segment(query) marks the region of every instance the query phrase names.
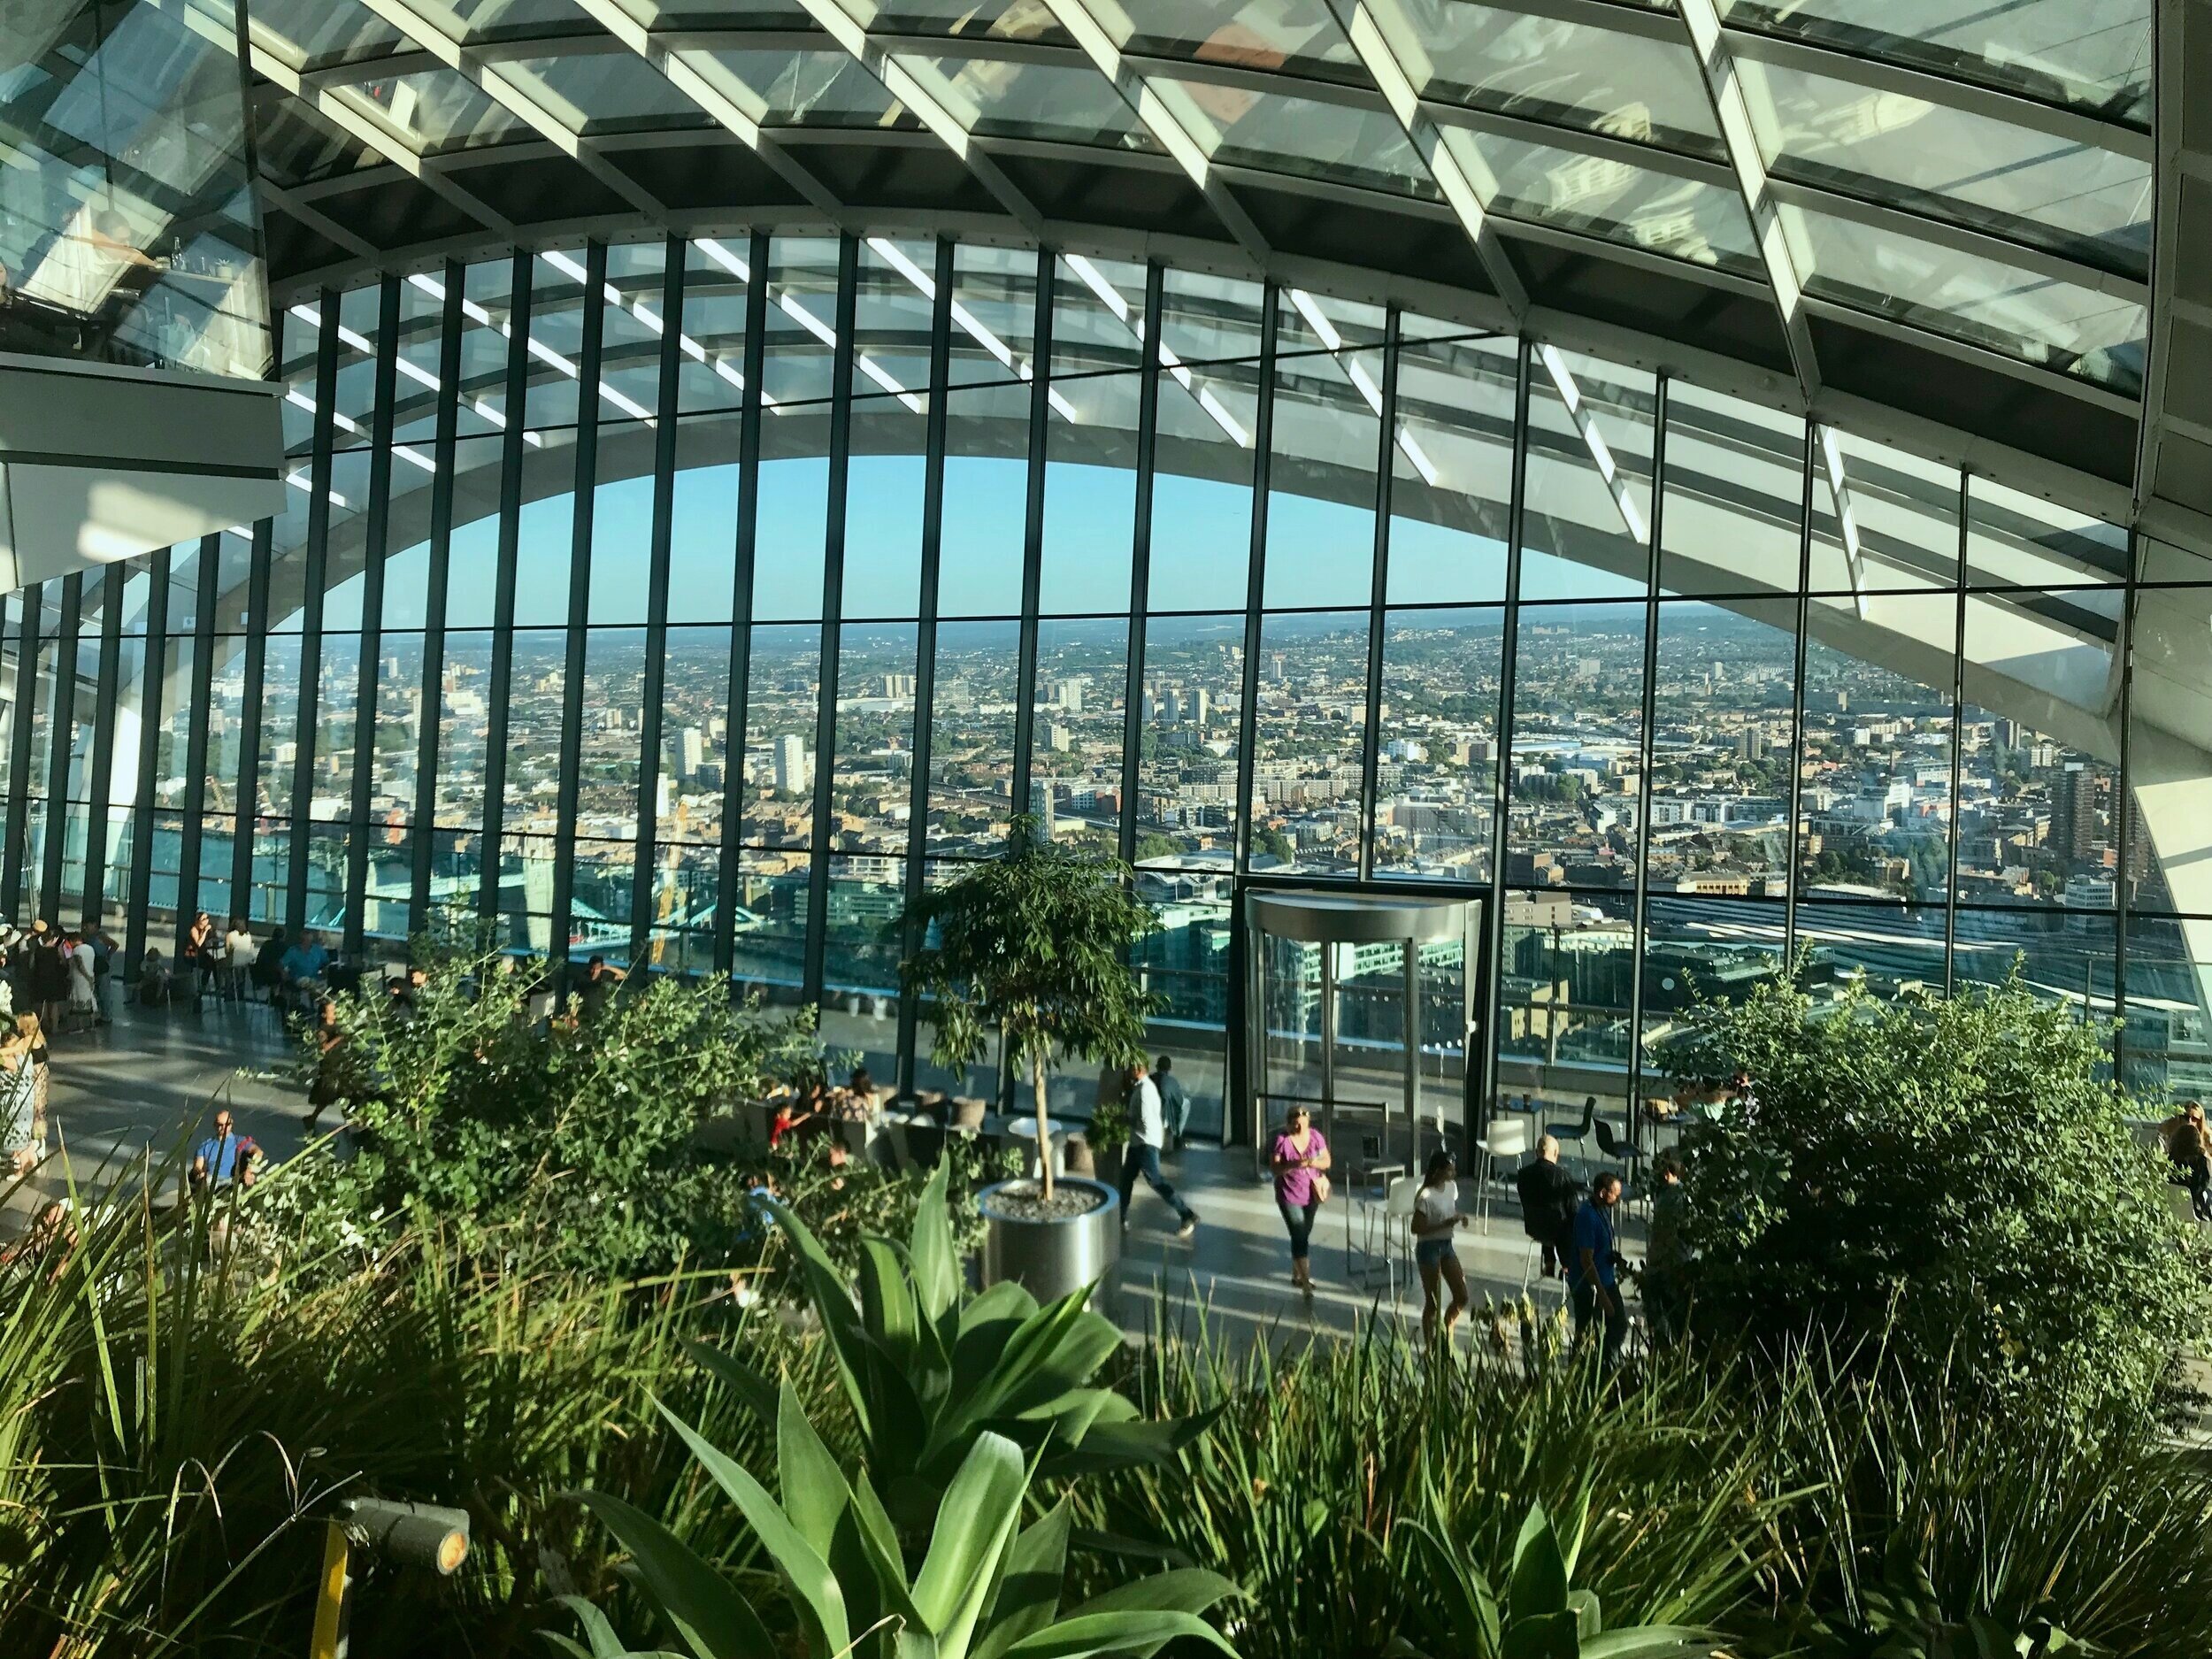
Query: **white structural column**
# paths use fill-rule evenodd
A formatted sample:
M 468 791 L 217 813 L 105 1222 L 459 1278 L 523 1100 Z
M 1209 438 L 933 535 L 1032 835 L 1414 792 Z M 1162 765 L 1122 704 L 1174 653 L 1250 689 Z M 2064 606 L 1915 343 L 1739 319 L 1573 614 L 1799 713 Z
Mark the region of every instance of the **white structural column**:
M 442 28 L 415 0 L 359 0 L 365 8 L 408 36 L 562 151 L 658 228 L 665 228 L 668 215 L 660 202 L 601 153 L 597 146 L 549 112 L 499 65 Z
M 1100 72 L 1111 81 L 1138 120 L 1199 188 L 1212 211 L 1246 253 L 1264 269 L 1271 257 L 1266 241 L 1244 209 L 1210 168 L 1210 148 L 1141 73 L 1125 60 L 1112 25 L 1119 23 L 1123 39 L 1133 32 L 1115 0 L 1044 0 L 1048 10 Z
M 1525 288 L 1488 219 L 1488 206 L 1498 192 L 1495 179 L 1482 158 L 1474 133 L 1463 130 L 1455 145 L 1421 109 L 1418 88 L 1432 78 L 1418 32 L 1404 13 L 1402 0 L 1333 1 L 1351 45 L 1470 238 L 1486 277 L 1517 322 L 1529 305 Z

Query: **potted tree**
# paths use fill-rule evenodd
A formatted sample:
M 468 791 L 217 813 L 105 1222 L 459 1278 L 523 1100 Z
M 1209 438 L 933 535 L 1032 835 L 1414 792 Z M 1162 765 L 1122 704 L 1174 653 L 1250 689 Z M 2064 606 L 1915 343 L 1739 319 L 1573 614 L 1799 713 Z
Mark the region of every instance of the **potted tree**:
M 919 897 L 907 918 L 923 945 L 901 968 L 904 987 L 919 994 L 938 1063 L 958 1070 L 981 1056 L 990 1031 L 998 1030 L 1010 1064 L 1032 1081 L 1040 1152 L 1048 1147 L 1049 1079 L 1056 1060 L 1072 1058 L 1118 1065 L 1141 1060 L 1150 998 L 1127 966 L 1125 951 L 1158 925 L 1150 909 L 1131 890 L 1132 871 L 1119 861 L 1056 844 L 1042 834 L 1039 818 L 1024 813 L 1011 821 L 1007 853 Z M 977 1195 L 987 1221 L 984 1272 L 987 1282 L 1012 1279 L 1046 1301 L 1093 1282 L 1110 1286 L 1120 1248 L 1117 1191 L 1099 1180 L 1054 1177 L 1048 1156 L 1040 1156 L 1040 1177 L 997 1183 Z

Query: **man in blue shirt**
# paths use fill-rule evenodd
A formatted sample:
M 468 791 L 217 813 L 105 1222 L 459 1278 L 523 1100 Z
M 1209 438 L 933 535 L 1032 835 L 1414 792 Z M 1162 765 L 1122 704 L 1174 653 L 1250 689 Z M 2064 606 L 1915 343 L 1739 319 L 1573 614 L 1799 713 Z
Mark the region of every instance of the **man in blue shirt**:
M 232 1115 L 227 1110 L 219 1110 L 215 1117 L 212 1134 L 200 1143 L 195 1153 L 191 1171 L 192 1185 L 202 1193 L 212 1187 L 235 1183 L 242 1187 L 250 1187 L 254 1182 L 259 1149 L 253 1140 L 235 1134 Z
M 1576 1346 L 1579 1348 L 1590 1322 L 1601 1312 L 1604 1320 L 1603 1362 L 1608 1371 L 1618 1364 L 1627 1333 L 1627 1318 L 1617 1280 L 1617 1260 L 1613 1216 L 1623 1186 L 1618 1174 L 1605 1171 L 1594 1179 L 1588 1201 L 1577 1210 L 1572 1225 L 1569 1272 Z
M 286 987 L 298 998 L 303 1007 L 311 1005 L 330 962 L 329 954 L 314 930 L 304 931 L 299 941 L 283 952 L 280 964 Z

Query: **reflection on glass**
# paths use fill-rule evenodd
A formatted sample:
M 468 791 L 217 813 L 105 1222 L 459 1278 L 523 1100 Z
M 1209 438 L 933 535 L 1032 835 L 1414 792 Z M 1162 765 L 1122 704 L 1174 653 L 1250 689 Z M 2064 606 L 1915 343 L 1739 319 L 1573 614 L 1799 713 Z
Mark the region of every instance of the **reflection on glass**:
M 1641 595 L 1648 586 L 1653 411 L 1655 391 L 1652 377 L 1547 345 L 1538 345 L 1532 364 L 1521 595 L 1525 600 L 1624 597 Z
M 1798 856 L 1801 895 L 1815 897 L 1941 899 L 1949 887 L 1957 603 L 1952 595 L 1895 595 L 1867 600 L 1863 617 L 1850 600 L 1817 600 L 1808 612 Z
M 180 7 L 124 6 L 62 0 L 12 11 L 0 27 L 0 61 L 11 66 L 0 96 L 10 158 L 0 184 L 0 350 L 258 379 L 270 373 L 272 350 L 258 229 L 251 202 L 244 91 L 234 38 L 225 27 L 203 27 Z
M 1806 427 L 1804 420 L 1675 380 L 1668 387 L 1666 465 L 1660 573 L 1662 591 L 1678 594 L 1793 593 L 1800 584 Z

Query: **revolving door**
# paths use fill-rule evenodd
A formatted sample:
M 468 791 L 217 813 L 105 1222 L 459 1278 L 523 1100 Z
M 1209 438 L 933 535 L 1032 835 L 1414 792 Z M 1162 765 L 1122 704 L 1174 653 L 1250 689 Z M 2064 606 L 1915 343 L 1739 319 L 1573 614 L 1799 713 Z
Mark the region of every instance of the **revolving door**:
M 1469 1056 L 1479 1052 L 1474 1038 L 1481 901 L 1399 895 L 1247 890 L 1245 900 L 1248 971 L 1247 1035 L 1256 1171 L 1264 1171 L 1274 1130 L 1294 1103 L 1307 1106 L 1348 1179 L 1414 1170 L 1427 1148 L 1464 1125 Z

